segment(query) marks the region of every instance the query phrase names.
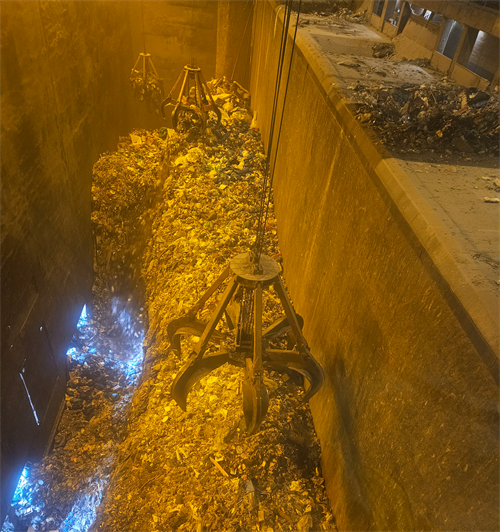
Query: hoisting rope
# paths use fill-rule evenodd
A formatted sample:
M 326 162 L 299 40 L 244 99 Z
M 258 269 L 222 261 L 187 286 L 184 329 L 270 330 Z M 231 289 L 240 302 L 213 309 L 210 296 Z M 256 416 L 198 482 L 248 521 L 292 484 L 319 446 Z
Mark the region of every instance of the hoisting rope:
M 299 0 L 295 29 L 292 46 L 285 89 L 284 93 L 277 139 L 274 149 L 274 155 L 272 167 L 270 163 L 273 145 L 274 131 L 275 127 L 281 81 L 286 52 L 288 32 L 292 9 L 293 0 L 286 0 L 279 55 L 272 111 L 267 153 L 266 158 L 264 179 L 260 201 L 259 212 L 257 226 L 256 237 L 251 255 L 256 271 L 259 269 L 260 259 L 264 243 L 264 237 L 272 191 L 272 185 L 274 177 L 274 172 L 284 114 L 287 94 L 295 46 L 297 32 L 302 0 Z

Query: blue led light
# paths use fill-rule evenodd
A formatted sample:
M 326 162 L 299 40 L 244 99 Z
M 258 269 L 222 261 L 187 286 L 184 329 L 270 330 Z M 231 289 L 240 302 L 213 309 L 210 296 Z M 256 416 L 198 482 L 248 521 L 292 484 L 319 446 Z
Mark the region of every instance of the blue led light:
M 79 319 L 77 325 L 78 329 L 79 328 L 83 327 L 86 323 L 88 318 L 87 312 L 86 305 L 84 305 Z

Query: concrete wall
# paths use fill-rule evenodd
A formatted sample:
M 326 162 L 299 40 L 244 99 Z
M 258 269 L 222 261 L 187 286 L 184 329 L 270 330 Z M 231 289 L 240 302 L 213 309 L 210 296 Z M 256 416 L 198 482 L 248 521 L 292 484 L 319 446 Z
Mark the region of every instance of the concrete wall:
M 370 21 L 372 26 L 376 29 L 380 31 L 382 30 L 384 23 L 383 18 L 379 16 L 372 12 Z
M 452 62 L 452 60 L 436 51 L 432 54 L 431 62 L 431 66 L 442 72 L 446 72 L 449 68 Z
M 383 26 L 383 33 L 387 35 L 391 38 L 394 38 L 397 34 L 398 30 L 397 26 L 395 26 L 386 21 Z
M 46 442 L 64 395 L 66 372 L 64 355 L 83 305 L 89 299 L 92 282 L 92 251 L 90 221 L 90 193 L 92 166 L 102 151 L 115 148 L 119 134 L 125 134 L 129 128 L 130 100 L 125 96 L 130 68 L 131 43 L 128 11 L 121 2 L 15 2 L 3 1 L 2 5 L 1 48 L 1 198 L 2 314 L 1 318 L 2 364 L 2 520 L 25 459 L 39 456 Z M 37 425 L 24 385 L 24 379 L 38 418 Z
M 274 187 L 276 213 L 287 284 L 297 311 L 305 318 L 304 332 L 312 351 L 326 371 L 325 386 L 311 402 L 316 428 L 322 444 L 323 472 L 339 530 L 497 530 L 499 526 L 498 507 L 498 315 L 492 319 L 473 295 L 473 289 L 448 254 L 430 210 L 420 209 L 416 192 L 397 163 L 378 151 L 331 86 L 336 82 L 328 63 L 306 37 L 299 37 L 294 57 L 276 168 Z M 276 11 L 270 2 L 258 2 L 254 19 L 251 91 L 265 139 L 268 133 L 280 36 L 280 23 L 273 38 Z
M 405 26 L 402 32 L 393 39 L 396 49 L 397 55 L 409 59 L 425 58 L 430 59 L 434 50 L 437 46 L 437 42 L 439 31 L 439 25 L 429 22 L 424 19 L 420 19 L 414 15 L 412 15 Z
M 440 13 L 449 19 L 455 20 L 476 29 L 484 31 L 498 37 L 500 36 L 500 22 L 498 9 L 494 9 L 483 6 L 470 1 L 431 0 L 417 0 L 411 3 L 437 13 Z
M 468 62 L 466 66 L 468 69 L 485 78 L 491 80 L 498 68 L 499 63 L 500 47 L 499 39 L 483 32 L 479 32 Z
M 401 34 L 416 42 L 420 45 L 432 51 L 436 48 L 439 29 L 439 25 L 429 22 L 424 19 L 420 19 L 412 15 Z
M 467 69 L 459 64 L 455 64 L 450 74 L 455 81 L 459 84 L 466 86 L 472 87 L 476 87 L 480 89 L 485 89 L 489 86 L 490 82 Z
M 249 50 L 252 31 L 253 5 L 253 0 L 240 1 L 226 0 L 218 2 L 218 21 L 217 26 L 218 30 L 216 75 L 217 79 L 224 76 L 228 79 L 235 80 L 248 89 L 250 81 L 250 55 Z

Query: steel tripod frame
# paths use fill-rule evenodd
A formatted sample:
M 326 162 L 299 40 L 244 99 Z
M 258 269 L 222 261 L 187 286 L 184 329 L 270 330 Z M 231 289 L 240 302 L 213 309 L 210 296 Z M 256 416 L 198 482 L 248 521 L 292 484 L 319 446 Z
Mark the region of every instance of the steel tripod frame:
M 212 371 L 226 363 L 244 367 L 243 392 L 243 408 L 248 433 L 251 434 L 257 430 L 267 412 L 269 401 L 267 389 L 264 382 L 264 370 L 281 372 L 296 372 L 304 378 L 305 393 L 302 399 L 306 402 L 318 391 L 324 380 L 323 370 L 311 354 L 301 330 L 303 321 L 295 312 L 280 275 L 279 264 L 265 255 L 261 256 L 262 273 L 254 274 L 248 252 L 233 258 L 216 281 L 184 316 L 169 323 L 167 330 L 171 350 L 180 355 L 180 335 L 191 334 L 201 337 L 196 346 L 175 378 L 171 388 L 171 396 L 184 411 L 187 406 L 187 397 L 193 385 Z M 286 314 L 262 331 L 262 301 L 264 288 L 274 287 Z M 238 332 L 244 325 L 247 329 L 251 313 L 252 319 L 253 336 L 235 334 L 235 344 L 233 348 L 226 345 L 227 335 L 216 329 L 224 314 L 230 328 Z M 225 280 L 229 279 L 224 291 L 208 321 L 197 320 L 196 316 L 211 296 L 219 289 Z M 285 334 L 287 341 L 287 349 L 269 349 L 269 342 Z M 253 312 L 242 308 L 241 295 L 244 291 L 251 296 Z M 210 340 L 221 342 L 219 351 L 206 355 Z
M 221 121 L 221 113 L 214 101 L 211 93 L 199 67 L 191 65 L 186 65 L 181 72 L 169 94 L 162 102 L 160 106 L 163 118 L 165 119 L 165 107 L 168 105 L 174 105 L 172 112 L 172 122 L 175 129 L 178 129 L 179 114 L 182 112 L 190 114 L 195 114 L 200 118 L 203 130 L 205 130 L 209 111 L 213 111 L 217 115 L 218 123 Z M 195 87 L 195 94 L 194 99 L 190 104 L 189 102 L 192 98 L 189 93 L 190 89 Z M 175 98 L 174 95 L 180 84 L 181 89 Z M 194 85 L 190 86 L 190 80 L 194 81 Z

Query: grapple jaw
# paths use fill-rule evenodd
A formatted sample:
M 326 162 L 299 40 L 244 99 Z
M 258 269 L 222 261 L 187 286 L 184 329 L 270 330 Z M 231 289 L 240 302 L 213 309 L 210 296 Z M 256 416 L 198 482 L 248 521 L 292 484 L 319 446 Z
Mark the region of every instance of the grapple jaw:
M 209 355 L 200 359 L 194 351 L 176 376 L 171 387 L 171 395 L 184 412 L 187 407 L 187 397 L 194 384 L 211 372 L 229 361 L 229 355 L 225 352 L 221 352 Z
M 287 351 L 267 349 L 265 353 L 264 363 L 264 367 L 269 370 L 273 370 L 284 374 L 288 369 L 298 373 L 304 378 L 304 384 L 305 394 L 301 400 L 307 401 L 316 394 L 321 387 L 324 381 L 324 373 L 322 368 L 310 354 L 296 351 Z
M 243 406 L 244 416 L 248 435 L 256 432 L 266 415 L 269 404 L 269 395 L 261 375 L 255 375 L 252 369 L 252 362 L 248 359 L 250 363 L 245 366 L 245 375 L 242 384 Z

